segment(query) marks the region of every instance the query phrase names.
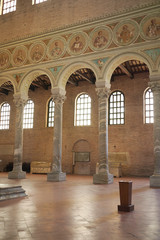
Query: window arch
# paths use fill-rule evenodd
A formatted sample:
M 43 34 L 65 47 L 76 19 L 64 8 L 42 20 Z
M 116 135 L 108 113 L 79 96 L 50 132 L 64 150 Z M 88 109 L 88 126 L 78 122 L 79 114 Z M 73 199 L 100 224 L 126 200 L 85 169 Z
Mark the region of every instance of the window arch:
M 27 129 L 29 128 L 33 128 L 34 112 L 34 102 L 32 100 L 28 100 L 27 103 L 24 108 L 23 117 L 23 128 Z
M 144 96 L 144 102 L 145 112 L 144 110 L 145 114 L 145 123 L 153 123 L 154 121 L 154 105 L 153 94 L 150 88 L 146 90 Z
M 54 125 L 54 116 L 55 104 L 52 98 L 51 98 L 48 103 L 48 110 L 47 123 L 47 127 L 53 127 Z
M 110 95 L 109 100 L 109 123 L 110 125 L 123 124 L 125 123 L 125 99 L 124 94 L 120 91 L 115 91 Z
M 10 105 L 8 103 L 4 103 L 1 105 L 0 112 L 0 129 L 9 129 L 10 115 Z
M 1 9 L 2 13 L 2 14 L 6 14 L 10 12 L 16 11 L 16 4 L 17 0 L 2 0 L 2 11 Z
M 32 5 L 34 4 L 38 4 L 46 1 L 48 0 L 32 0 Z
M 85 93 L 80 94 L 76 99 L 75 104 L 75 126 L 87 126 L 91 125 L 91 99 L 89 95 Z

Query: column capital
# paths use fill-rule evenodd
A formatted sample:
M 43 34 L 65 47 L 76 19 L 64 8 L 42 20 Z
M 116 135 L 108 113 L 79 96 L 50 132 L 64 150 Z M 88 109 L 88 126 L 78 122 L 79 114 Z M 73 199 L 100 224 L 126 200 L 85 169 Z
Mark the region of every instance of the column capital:
M 52 98 L 55 103 L 63 104 L 66 98 L 66 96 L 64 95 L 59 94 L 55 95 L 52 95 Z
M 63 104 L 66 98 L 65 93 L 66 95 L 66 91 L 63 89 L 57 87 L 55 88 L 54 88 L 51 90 L 52 94 L 52 98 L 55 103 L 59 103 Z
M 104 97 L 108 98 L 110 93 L 110 89 L 106 87 L 101 87 L 103 88 L 97 88 L 95 89 L 98 96 L 98 98 L 104 98 Z
M 24 106 L 26 103 L 28 99 L 26 98 L 24 98 L 20 95 L 22 94 L 15 94 L 14 97 L 13 102 L 15 103 L 16 107 Z
M 160 92 L 160 81 L 152 81 L 154 82 L 149 82 L 148 85 L 151 89 L 153 93 L 154 92 Z
M 149 76 L 151 82 L 158 81 L 160 81 L 160 74 L 154 74 Z

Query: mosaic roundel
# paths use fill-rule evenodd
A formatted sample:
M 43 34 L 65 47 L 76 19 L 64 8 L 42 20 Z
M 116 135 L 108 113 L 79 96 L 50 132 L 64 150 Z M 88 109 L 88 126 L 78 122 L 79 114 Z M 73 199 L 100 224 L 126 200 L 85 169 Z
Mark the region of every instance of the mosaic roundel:
M 32 44 L 29 50 L 29 59 L 33 62 L 39 62 L 44 58 L 46 51 L 46 45 L 42 42 L 37 42 L 33 44 Z
M 27 51 L 26 47 L 22 46 L 18 46 L 20 47 L 16 47 L 13 52 L 12 57 L 12 64 L 16 66 L 20 66 L 24 64 L 26 62 L 27 58 Z
M 86 49 L 88 45 L 88 41 L 87 34 L 86 34 L 82 32 L 74 34 L 69 38 L 68 43 L 68 52 L 73 55 L 77 55 L 83 53 Z
M 137 38 L 139 34 L 139 30 L 138 25 L 135 21 L 131 20 L 127 20 L 122 22 L 121 22 L 116 25 L 114 29 L 114 41 L 116 44 L 121 46 L 128 45 L 135 41 Z
M 142 21 L 140 26 L 141 32 L 141 36 L 145 39 L 156 39 L 160 37 L 160 13 L 155 13 L 157 14 L 153 14 L 145 17 Z
M 91 32 L 90 37 L 90 45 L 91 49 L 96 51 L 101 50 L 109 46 L 110 43 L 112 38 L 112 30 L 111 32 L 110 28 L 103 26 L 105 27 L 100 27 L 96 28 Z
M 56 38 L 55 38 L 50 41 L 48 45 L 47 52 L 48 56 L 53 59 L 56 59 L 62 57 L 64 55 L 66 48 L 66 42 L 64 38 L 60 37 Z
M 4 50 L 0 52 L 0 69 L 4 69 L 8 67 L 10 63 L 10 52 L 6 50 Z

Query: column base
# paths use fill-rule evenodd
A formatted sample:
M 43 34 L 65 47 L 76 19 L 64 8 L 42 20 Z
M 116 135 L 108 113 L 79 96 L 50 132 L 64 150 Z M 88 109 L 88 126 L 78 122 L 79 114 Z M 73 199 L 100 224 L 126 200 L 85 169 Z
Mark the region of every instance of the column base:
M 160 175 L 152 175 L 150 178 L 150 187 L 155 187 L 160 188 Z
M 51 172 L 47 174 L 47 181 L 58 182 L 67 180 L 66 179 L 66 173 L 60 172 L 61 173 Z
M 134 210 L 134 205 L 130 205 L 126 206 L 118 205 L 118 211 L 120 211 L 129 212 Z
M 98 174 L 94 174 L 93 177 L 93 184 L 108 184 L 113 183 L 113 175 L 109 173 L 105 173 L 101 174 L 100 173 Z
M 22 171 L 12 171 L 8 173 L 8 179 L 25 179 L 26 177 L 26 172 Z

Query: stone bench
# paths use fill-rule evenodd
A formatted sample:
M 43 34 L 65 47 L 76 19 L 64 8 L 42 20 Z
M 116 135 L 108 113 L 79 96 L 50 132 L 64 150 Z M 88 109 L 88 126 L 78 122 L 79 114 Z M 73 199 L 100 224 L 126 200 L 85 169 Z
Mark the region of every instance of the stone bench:
M 52 164 L 51 162 L 42 162 L 35 161 L 31 162 L 31 168 L 30 172 L 33 173 L 47 173 L 51 172 Z
M 113 174 L 114 177 L 121 177 L 122 175 L 122 170 L 121 163 L 117 162 L 109 162 L 109 171 L 112 175 Z

